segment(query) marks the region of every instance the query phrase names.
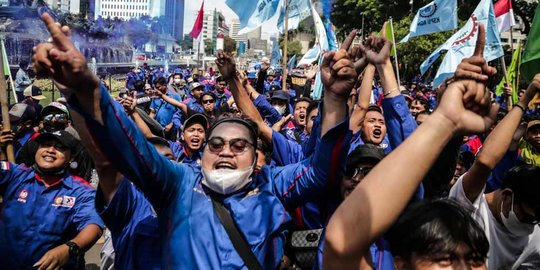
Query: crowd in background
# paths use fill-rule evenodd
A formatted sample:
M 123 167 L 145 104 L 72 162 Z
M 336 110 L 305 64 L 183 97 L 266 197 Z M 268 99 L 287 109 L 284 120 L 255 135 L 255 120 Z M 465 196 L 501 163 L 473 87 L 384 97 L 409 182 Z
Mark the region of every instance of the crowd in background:
M 481 27 L 475 55 L 462 61 L 453 77 L 435 90 L 419 76 L 398 84 L 388 53 L 392 42 L 372 35 L 362 45 L 351 46 L 353 32 L 336 52 L 326 53 L 320 65 L 312 64 L 285 77 L 271 67 L 267 58 L 263 58 L 255 77 L 237 67 L 232 55 L 219 51 L 213 68 L 203 69 L 134 67 L 126 76 L 125 89 L 112 96 L 107 85 L 88 70 L 83 56 L 76 50 L 63 29 L 44 17 L 54 42 L 38 45 L 32 60 L 35 71 L 51 75 L 64 97 L 49 104 L 39 104 L 45 98 L 26 73 L 29 63 L 21 63 L 16 82 L 19 101 L 9 111 L 11 129 L 3 129 L 0 139 L 4 154 L 0 172 L 0 195 L 4 198 L 0 210 L 0 262 L 9 269 L 84 269 L 83 255 L 104 234 L 101 269 L 352 269 L 431 269 L 438 266 L 459 269 L 537 269 L 540 265 L 540 195 L 540 118 L 536 96 L 540 91 L 540 75 L 525 89 L 506 89 L 503 96 L 495 97 L 487 81 L 497 72 L 482 59 L 485 28 Z M 322 100 L 311 100 L 315 76 L 320 76 L 324 89 Z M 16 162 L 7 162 L 5 147 L 13 144 Z M 512 91 L 519 91 L 519 102 L 511 104 Z

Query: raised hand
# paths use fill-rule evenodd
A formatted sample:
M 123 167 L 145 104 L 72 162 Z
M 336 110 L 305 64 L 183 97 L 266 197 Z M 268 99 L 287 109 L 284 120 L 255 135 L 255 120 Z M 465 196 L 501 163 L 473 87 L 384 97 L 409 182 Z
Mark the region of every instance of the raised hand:
M 309 71 L 305 70 L 304 73 L 304 77 L 305 75 L 306 79 L 313 79 L 316 75 L 316 74 L 319 69 L 317 64 L 314 64 Z
M 471 57 L 463 59 L 461 63 L 458 66 L 454 75 L 455 79 L 470 79 L 480 81 L 486 81 L 490 78 L 488 77 L 494 75 L 498 72 L 494 67 L 490 67 L 487 63 L 483 56 L 483 53 L 485 45 L 485 39 L 486 33 L 484 25 L 480 24 L 478 32 L 478 38 L 477 40 L 474 54 Z
M 364 44 L 359 45 L 360 51 L 364 54 L 367 61 L 368 62 L 375 65 L 385 64 L 390 58 L 390 51 L 392 47 L 392 42 L 383 37 L 377 37 L 373 35 L 368 38 Z
M 121 100 L 121 104 L 123 105 L 124 109 L 128 115 L 131 115 L 135 109 L 137 105 L 137 101 L 136 99 L 137 93 L 138 92 L 134 91 L 132 96 L 128 96 L 127 98 Z
M 536 74 L 532 81 L 523 95 L 520 100 L 521 106 L 522 106 L 526 109 L 531 100 L 534 99 L 534 96 L 539 94 L 540 92 L 540 73 Z
M 343 43 L 339 51 L 326 53 L 323 58 L 320 69 L 321 71 L 321 80 L 325 87 L 325 95 L 330 94 L 341 100 L 347 100 L 357 78 L 357 73 L 349 56 L 348 51 L 353 40 L 356 34 L 356 31 L 352 31 Z
M 360 74 L 368 64 L 368 61 L 364 52 L 360 47 L 361 46 L 356 46 L 351 48 L 350 47 L 349 52 L 348 52 L 351 58 L 351 59 L 354 63 L 354 67 L 357 73 Z
M 99 79 L 88 69 L 85 58 L 75 47 L 69 36 L 69 28 L 65 26 L 63 27 L 56 23 L 49 14 L 44 13 L 41 18 L 46 25 L 51 36 L 50 42 L 40 44 L 33 49 L 34 53 L 32 58 L 34 71 L 39 74 L 43 74 L 51 76 L 56 82 L 70 89 L 85 89 L 90 86 L 96 88 L 99 86 Z
M 236 68 L 235 61 L 233 57 L 230 53 L 226 53 L 221 50 L 218 50 L 217 60 L 216 58 L 215 63 L 216 64 L 222 76 L 225 80 L 229 80 L 235 77 L 236 75 Z
M 4 146 L 9 143 L 12 143 L 14 140 L 15 135 L 13 131 L 11 130 L 2 130 L 0 134 L 0 146 Z
M 468 134 L 484 132 L 488 130 L 495 121 L 498 110 L 498 105 L 491 102 L 491 97 L 490 92 L 486 87 L 484 81 L 460 79 L 455 81 L 448 86 L 443 96 L 440 104 L 436 112 L 441 113 L 454 124 L 458 131 Z M 475 49 L 474 57 L 483 58 L 483 54 L 485 42 L 485 28 L 481 25 L 479 29 L 479 35 Z M 493 72 L 491 68 L 486 65 L 481 65 L 482 72 Z M 482 63 L 476 62 L 480 65 Z

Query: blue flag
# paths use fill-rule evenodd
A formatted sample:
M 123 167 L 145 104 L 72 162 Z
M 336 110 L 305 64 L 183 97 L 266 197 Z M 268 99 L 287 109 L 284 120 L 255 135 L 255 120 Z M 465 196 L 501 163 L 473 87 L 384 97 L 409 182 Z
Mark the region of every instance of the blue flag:
M 288 61 L 287 66 L 287 70 L 289 71 L 296 66 L 296 56 L 297 58 L 296 54 Z
M 282 56 L 279 44 L 279 42 L 275 40 L 273 40 L 273 45 L 271 59 L 271 66 L 276 66 L 280 63 Z
M 450 30 L 456 29 L 458 25 L 457 10 L 457 0 L 436 0 L 419 9 L 411 24 L 409 34 L 400 41 L 401 43 L 406 42 L 412 37 Z
M 240 22 L 240 26 L 241 28 L 238 34 L 244 34 L 254 30 L 273 17 L 280 10 L 280 6 L 283 5 L 282 0 L 226 0 L 226 5 L 238 15 Z
M 319 57 L 321 53 L 321 49 L 319 45 L 317 44 L 315 44 L 311 49 L 306 52 L 302 58 L 298 63 L 297 66 L 306 65 L 308 65 L 318 60 Z
M 298 28 L 299 23 L 311 15 L 311 4 L 310 0 L 289 0 L 288 23 L 288 29 L 293 30 Z M 278 20 L 278 28 L 281 33 L 285 32 L 284 31 L 284 25 L 285 9 L 286 8 L 282 7 L 280 12 L 280 16 Z
M 478 35 L 479 24 L 486 25 L 486 44 L 484 50 L 484 57 L 487 61 L 491 61 L 504 55 L 498 31 L 492 0 L 482 0 L 477 7 L 466 24 L 447 41 L 441 46 L 435 50 L 421 66 L 421 71 L 423 75 L 434 61 L 440 56 L 443 51 L 447 52 L 435 76 L 433 83 L 433 87 L 438 87 L 446 79 L 452 76 L 459 64 L 463 59 L 473 55 Z

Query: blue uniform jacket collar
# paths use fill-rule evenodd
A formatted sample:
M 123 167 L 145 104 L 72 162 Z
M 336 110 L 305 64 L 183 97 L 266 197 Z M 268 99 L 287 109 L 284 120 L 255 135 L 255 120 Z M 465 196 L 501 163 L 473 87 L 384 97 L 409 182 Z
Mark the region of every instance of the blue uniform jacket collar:
M 60 184 L 64 185 L 66 188 L 71 189 L 73 188 L 73 179 L 70 175 L 68 171 L 66 169 L 66 171 L 61 179 L 56 183 L 52 184 L 50 187 Z M 37 181 L 42 181 L 41 178 L 34 169 L 30 168 L 27 168 L 35 173 L 27 175 L 29 176 L 22 182 Z

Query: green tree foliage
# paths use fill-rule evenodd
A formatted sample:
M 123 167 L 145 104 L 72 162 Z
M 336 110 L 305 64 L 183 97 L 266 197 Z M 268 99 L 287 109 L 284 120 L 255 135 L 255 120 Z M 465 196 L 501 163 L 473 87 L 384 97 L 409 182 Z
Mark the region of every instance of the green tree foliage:
M 185 34 L 183 38 L 179 43 L 179 45 L 183 48 L 181 49 L 185 51 L 191 49 L 192 49 L 193 45 L 193 39 L 189 34 Z
M 214 55 L 215 44 L 214 43 L 212 39 L 206 39 L 204 40 L 205 48 L 205 54 L 208 55 Z
M 289 39 L 287 51 L 287 56 L 289 60 L 295 54 L 299 57 L 302 50 L 302 46 L 299 40 L 291 40 Z M 280 44 L 281 48 L 285 47 L 284 46 L 284 41 L 282 40 L 281 39 Z

